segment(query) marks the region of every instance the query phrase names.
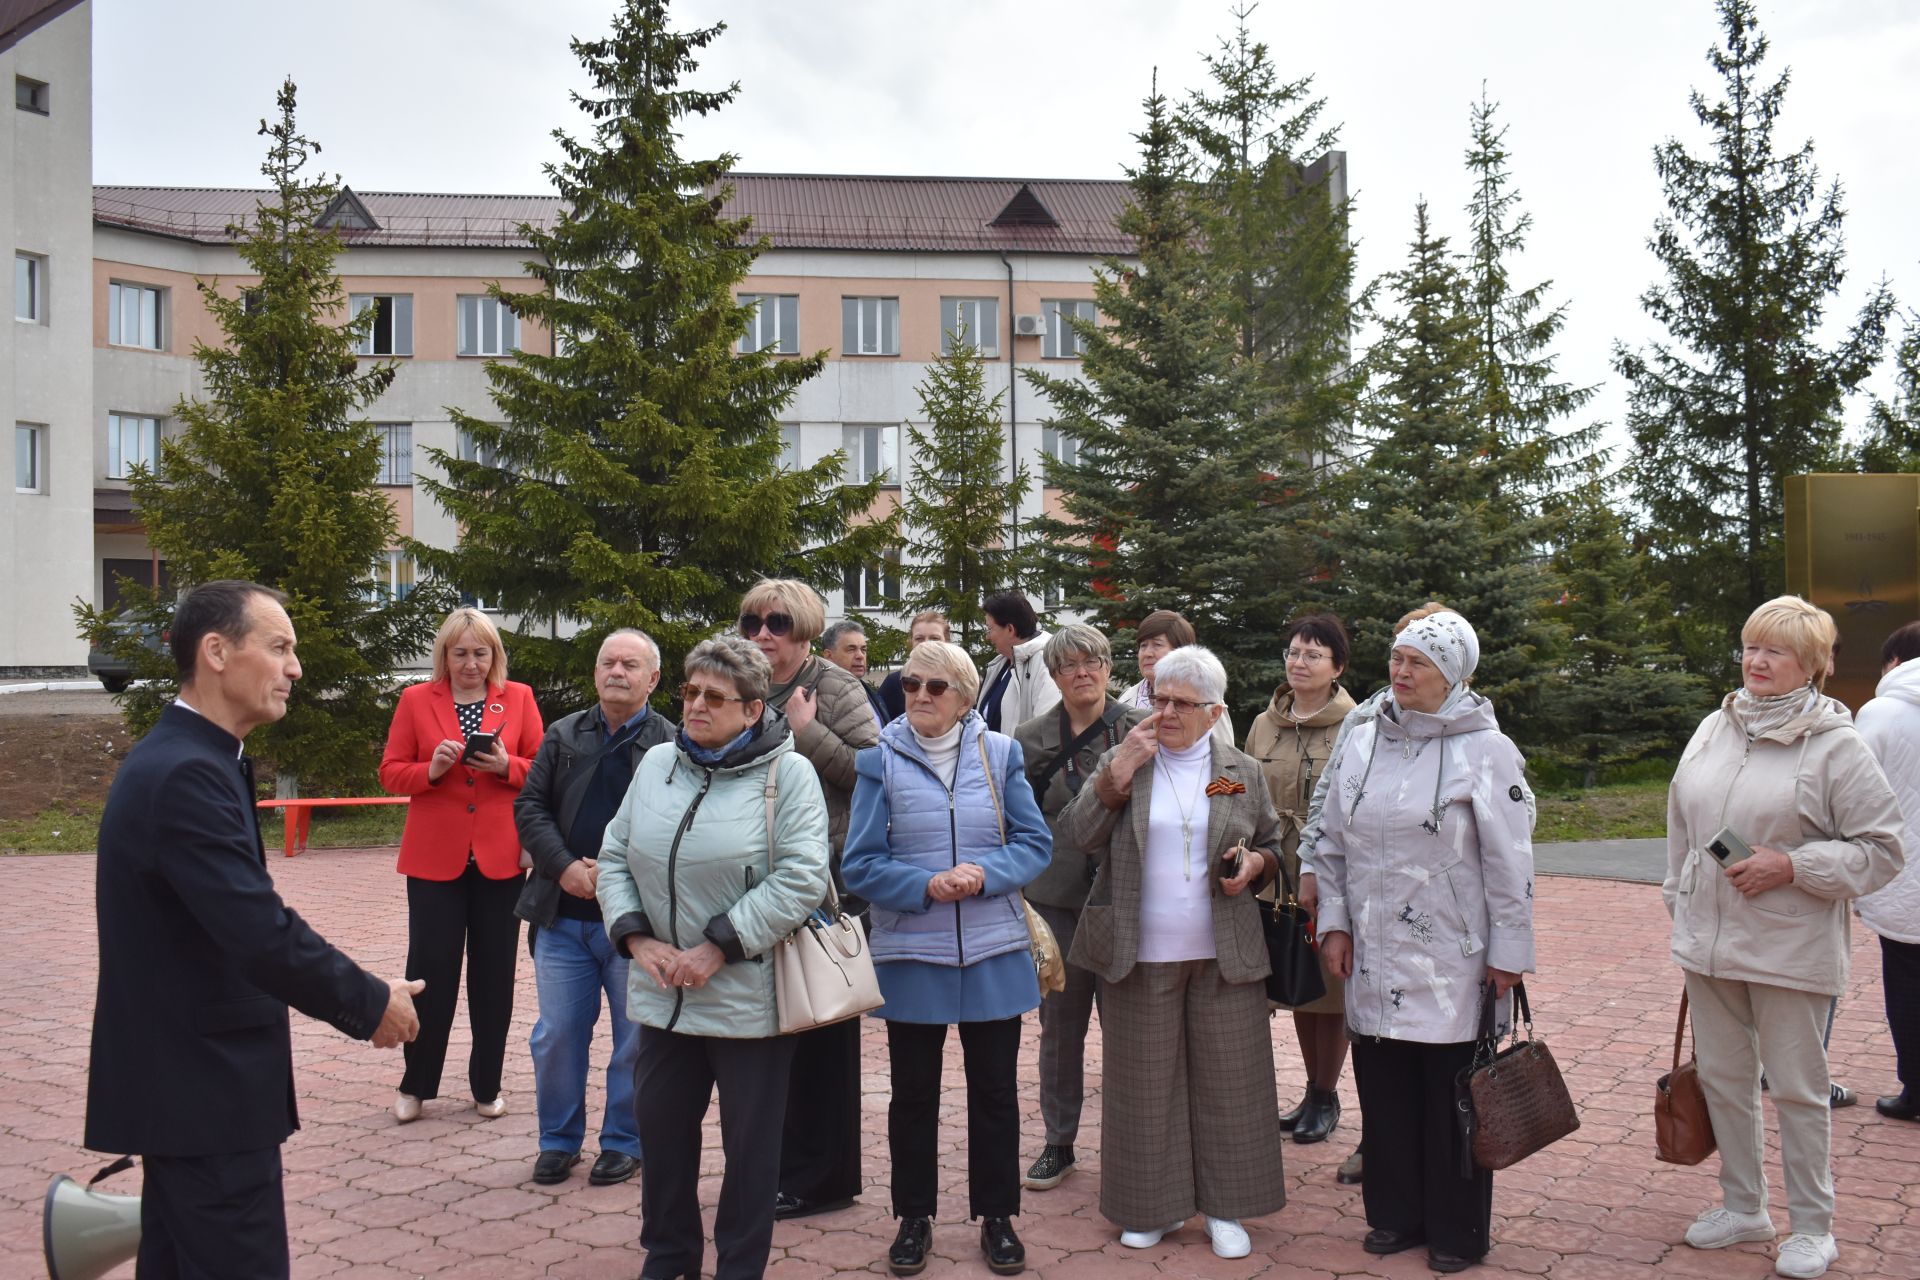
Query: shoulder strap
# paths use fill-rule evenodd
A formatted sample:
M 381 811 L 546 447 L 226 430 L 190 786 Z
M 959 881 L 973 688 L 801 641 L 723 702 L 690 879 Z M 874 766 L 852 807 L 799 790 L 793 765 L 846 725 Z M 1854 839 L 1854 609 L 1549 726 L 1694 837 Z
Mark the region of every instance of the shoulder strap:
M 997 817 L 1001 845 L 1006 845 L 1006 827 L 1004 811 L 993 774 L 993 769 L 988 756 L 985 732 L 976 735 L 976 741 L 986 779 L 987 786 Z

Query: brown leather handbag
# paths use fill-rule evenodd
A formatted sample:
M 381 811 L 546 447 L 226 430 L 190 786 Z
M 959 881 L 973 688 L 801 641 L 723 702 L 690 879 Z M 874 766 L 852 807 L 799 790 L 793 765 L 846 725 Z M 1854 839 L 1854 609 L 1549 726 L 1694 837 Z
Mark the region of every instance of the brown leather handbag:
M 1703 1090 L 1698 1077 L 1697 1057 L 1691 1055 L 1684 1065 L 1680 1060 L 1682 1040 L 1688 1027 L 1688 997 L 1683 988 L 1674 1042 L 1672 1069 L 1657 1080 L 1655 1101 L 1656 1155 L 1660 1161 L 1690 1166 L 1699 1164 L 1716 1150 L 1717 1145 Z
M 1535 1038 L 1525 983 L 1514 984 L 1514 1037 L 1506 1050 L 1499 1049 L 1495 1021 L 1496 994 L 1490 980 L 1484 987 L 1479 1038 L 1473 1063 L 1456 1076 L 1456 1100 L 1462 1131 L 1463 1174 L 1504 1169 L 1578 1129 L 1580 1121 L 1563 1078 L 1545 1043 Z M 1524 1024 L 1527 1038 L 1520 1038 L 1519 1027 Z

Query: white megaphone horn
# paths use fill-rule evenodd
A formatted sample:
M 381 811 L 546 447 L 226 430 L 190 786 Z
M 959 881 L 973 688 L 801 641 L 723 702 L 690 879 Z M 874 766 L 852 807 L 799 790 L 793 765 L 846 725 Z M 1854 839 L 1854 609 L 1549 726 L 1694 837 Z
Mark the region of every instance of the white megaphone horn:
M 124 1156 L 96 1173 L 84 1188 L 66 1175 L 55 1175 L 47 1190 L 43 1210 L 43 1249 L 49 1280 L 96 1280 L 138 1252 L 141 1233 L 141 1197 L 104 1193 L 91 1189 L 103 1179 L 132 1166 L 133 1157 Z

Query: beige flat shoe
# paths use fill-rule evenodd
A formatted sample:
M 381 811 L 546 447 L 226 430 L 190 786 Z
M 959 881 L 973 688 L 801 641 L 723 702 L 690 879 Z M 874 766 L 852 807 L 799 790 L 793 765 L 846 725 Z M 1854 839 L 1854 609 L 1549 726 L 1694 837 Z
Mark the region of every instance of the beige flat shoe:
M 407 1124 L 419 1119 L 422 1113 L 422 1103 L 419 1098 L 399 1091 L 392 1106 L 392 1113 L 399 1124 Z
M 491 1102 L 475 1102 L 475 1111 L 484 1118 L 492 1119 L 502 1117 L 507 1111 L 507 1105 L 504 1092 Z

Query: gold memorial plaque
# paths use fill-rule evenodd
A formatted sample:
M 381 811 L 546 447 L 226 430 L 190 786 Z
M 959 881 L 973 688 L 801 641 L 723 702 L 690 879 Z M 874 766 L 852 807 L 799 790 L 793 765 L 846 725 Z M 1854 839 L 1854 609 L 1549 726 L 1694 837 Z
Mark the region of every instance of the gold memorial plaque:
M 1889 633 L 1920 618 L 1920 474 L 1813 474 L 1788 477 L 1785 482 L 1787 588 L 1829 611 L 1839 628 L 1840 644 L 1828 692 L 1856 711 L 1873 696 L 1880 674 L 1880 649 Z

